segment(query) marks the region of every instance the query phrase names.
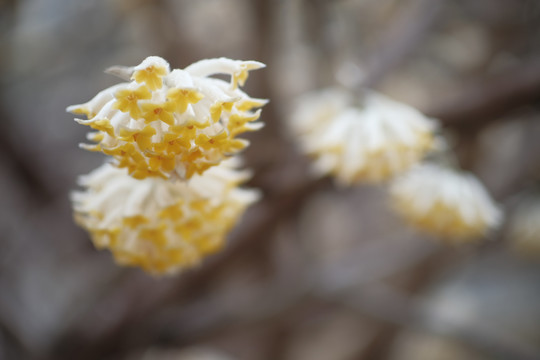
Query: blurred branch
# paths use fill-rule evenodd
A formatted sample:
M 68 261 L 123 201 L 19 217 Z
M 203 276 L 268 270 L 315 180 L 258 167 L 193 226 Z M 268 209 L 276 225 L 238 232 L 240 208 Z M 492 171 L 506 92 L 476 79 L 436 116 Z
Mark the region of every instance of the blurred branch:
M 451 99 L 445 100 L 425 111 L 430 117 L 439 118 L 447 126 L 464 130 L 472 130 L 477 129 L 497 120 L 509 112 L 523 106 L 533 103 L 540 99 L 540 59 L 535 59 L 517 65 L 501 74 L 479 83 L 463 87 L 463 91 Z
M 1 29 L 0 38 L 0 45 L 6 41 L 5 35 L 9 33 L 8 31 L 11 27 L 14 21 L 16 11 L 19 4 L 18 0 L 0 0 L 0 31 Z M 0 63 L 3 61 L 0 57 Z
M 537 131 L 528 131 L 525 135 L 523 143 L 526 145 L 521 152 L 522 156 L 520 161 L 513 162 L 514 168 L 508 182 L 494 193 L 495 198 L 500 201 L 508 198 L 528 188 L 533 188 L 540 179 L 540 142 L 537 141 L 538 133 Z M 534 118 L 529 121 L 537 121 L 537 114 L 533 114 Z
M 30 357 L 26 350 L 25 344 L 22 343 L 21 340 L 14 331 L 11 331 L 10 327 L 3 323 L 0 323 L 0 356 L 10 354 L 10 358 L 21 358 Z
M 2 160 L 5 160 L 6 166 L 12 170 L 14 176 L 24 184 L 27 191 L 31 195 L 34 200 L 46 201 L 52 199 L 54 191 L 49 186 L 43 175 L 33 162 L 35 161 L 22 146 L 21 143 L 17 142 L 13 136 L 13 131 L 9 129 L 10 117 L 6 111 L 4 111 L 3 104 L 0 102 L 0 136 L 0 152 L 4 155 Z
M 220 332 L 226 331 L 230 332 L 241 327 L 255 326 L 259 323 L 264 323 L 266 327 L 301 316 L 306 308 L 328 304 L 355 310 L 361 314 L 387 323 L 394 331 L 400 328 L 420 330 L 439 336 L 450 337 L 492 356 L 522 360 L 536 359 L 537 349 L 519 341 L 509 339 L 508 337 L 491 329 L 452 322 L 429 310 L 426 304 L 380 285 L 380 278 L 369 285 L 360 286 L 355 280 L 336 289 L 335 285 L 300 277 L 292 281 L 283 281 L 267 287 L 254 298 L 247 299 L 245 303 L 240 303 L 236 300 L 226 301 L 209 297 L 194 302 L 189 306 L 180 306 L 178 312 L 165 312 L 160 316 L 147 317 L 145 322 L 124 334 L 129 339 L 128 343 L 144 347 L 146 344 L 134 340 L 139 339 L 156 344 L 181 346 L 204 340 Z M 430 264 L 439 263 L 433 255 L 429 252 Z M 384 345 L 393 338 L 385 338 Z M 406 269 L 400 268 L 393 268 L 398 272 Z M 384 270 L 380 276 L 389 275 Z M 426 270 L 422 265 L 418 270 Z M 325 279 L 331 281 L 333 276 Z
M 510 339 L 492 328 L 478 327 L 468 323 L 464 324 L 450 321 L 431 311 L 422 303 L 398 292 L 383 286 L 363 288 L 360 292 L 346 296 L 329 297 L 325 295 L 323 299 L 337 305 L 341 305 L 359 312 L 364 315 L 371 316 L 388 323 L 401 327 L 424 331 L 440 336 L 453 338 L 483 352 L 493 358 L 520 360 L 533 360 L 538 359 L 539 350 L 523 342 Z
M 162 307 L 159 312 L 147 317 L 136 327 L 123 333 L 125 343 L 134 344 L 145 347 L 145 344 L 137 340 L 142 337 L 148 342 L 179 346 L 202 341 L 218 333 L 262 323 L 268 328 L 275 324 L 279 325 L 301 316 L 306 306 L 324 294 L 336 295 L 349 293 L 366 285 L 378 282 L 389 276 L 404 272 L 433 256 L 435 248 L 420 241 L 412 245 L 406 244 L 409 248 L 404 254 L 399 248 L 395 251 L 395 242 L 384 243 L 378 250 L 387 254 L 389 258 L 381 264 L 374 264 L 372 251 L 363 252 L 364 246 L 350 254 L 356 258 L 354 271 L 349 272 L 342 280 L 336 283 L 335 279 L 339 278 L 344 273 L 341 264 L 324 270 L 309 267 L 275 280 L 270 284 L 262 287 L 262 291 L 249 297 L 217 298 L 213 295 L 207 295 L 193 301 L 188 305 L 178 305 L 174 307 L 175 311 Z M 352 272 L 357 276 L 350 276 Z
M 443 248 L 427 248 L 430 250 L 425 253 L 426 249 L 423 249 L 423 254 L 417 262 L 413 263 L 412 269 L 408 269 L 409 276 L 404 285 L 407 292 L 411 294 L 420 292 L 431 283 L 440 271 L 445 268 L 447 261 L 452 258 L 454 254 L 448 252 Z M 373 342 L 369 345 L 365 351 L 364 356 L 369 359 L 374 358 L 378 359 L 387 358 L 392 344 L 399 331 L 404 329 L 397 323 L 385 322 Z M 342 298 L 347 299 L 351 294 L 358 293 L 370 292 L 370 289 L 376 289 L 381 286 L 381 281 L 361 289 L 347 289 L 334 294 L 319 294 L 322 298 L 327 297 Z M 369 313 L 365 314 L 369 316 L 376 317 Z M 394 275 L 400 274 L 397 271 Z
M 502 116 L 515 109 L 540 99 L 540 59 L 533 59 L 508 69 L 503 73 L 478 83 L 465 85 L 458 95 L 448 100 L 444 97 L 442 102 L 433 106 L 425 111 L 430 116 L 440 119 L 447 126 L 465 130 L 472 130 L 480 128 L 498 119 Z M 394 69 L 421 43 L 428 31 L 436 22 L 441 11 L 443 0 L 418 0 L 415 5 L 405 12 L 399 14 L 393 25 L 383 36 L 378 49 L 369 63 L 366 77 L 361 84 L 362 87 L 375 87 L 385 75 Z
M 410 4 L 402 4 L 404 11 L 399 13 L 392 26 L 384 34 L 377 50 L 374 51 L 373 57 L 369 60 L 366 78 L 362 82 L 361 87 L 371 88 L 376 86 L 382 79 L 385 75 L 401 64 L 403 60 L 415 50 L 427 34 L 429 29 L 435 24 L 441 12 L 442 5 L 445 0 L 417 0 Z

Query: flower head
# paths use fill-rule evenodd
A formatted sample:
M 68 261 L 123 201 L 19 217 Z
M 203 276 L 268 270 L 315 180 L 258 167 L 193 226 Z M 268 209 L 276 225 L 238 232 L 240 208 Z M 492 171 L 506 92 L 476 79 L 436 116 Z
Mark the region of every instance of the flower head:
M 140 181 L 129 176 L 126 169 L 120 169 L 107 163 L 87 175 L 80 178 L 80 183 L 86 190 L 72 194 L 76 220 L 83 228 L 88 229 L 96 248 L 109 248 L 118 263 L 124 265 L 139 266 L 149 272 L 157 274 L 177 272 L 182 269 L 198 264 L 204 256 L 215 252 L 223 247 L 226 235 L 239 219 L 246 207 L 258 198 L 257 191 L 241 189 L 236 187 L 247 178 L 248 174 L 235 169 L 235 159 L 230 159 L 210 169 L 202 175 L 195 175 L 188 181 L 171 181 L 150 177 Z
M 418 166 L 395 180 L 391 186 L 390 191 L 395 209 L 412 225 L 420 229 L 454 242 L 462 242 L 482 237 L 490 230 L 498 226 L 502 218 L 501 212 L 489 195 L 482 184 L 471 174 L 461 173 L 435 165 L 425 164 Z
M 127 81 L 102 91 L 87 103 L 67 107 L 68 111 L 86 116 L 88 120 L 76 119 L 78 123 L 86 125 L 96 131 L 89 134 L 88 139 L 97 143 L 92 145 L 84 144 L 84 148 L 93 151 L 100 151 L 115 158 L 115 166 L 127 169 L 128 173 L 136 179 L 151 177 L 190 179 L 194 174 L 200 174 L 246 147 L 249 142 L 235 137 L 243 132 L 258 130 L 263 124 L 255 122 L 260 116 L 260 110 L 253 110 L 264 105 L 266 100 L 252 98 L 238 88 L 247 79 L 249 71 L 265 66 L 255 61 L 240 61 L 223 58 L 203 60 L 189 66 L 183 70 L 177 69 L 171 71 L 167 62 L 159 57 L 151 56 L 135 67 L 113 67 L 108 71 Z M 210 77 L 216 74 L 227 74 L 231 76 L 230 82 Z
M 336 89 L 329 89 L 306 95 L 300 99 L 291 119 L 291 129 L 298 138 L 303 151 L 315 158 L 314 166 L 316 171 L 322 174 L 332 174 L 342 183 L 349 184 L 363 181 L 374 182 L 385 180 L 408 169 L 419 161 L 427 152 L 433 148 L 435 123 L 416 110 L 404 104 L 399 103 L 375 92 L 367 93 L 361 106 L 355 106 L 353 97 L 347 92 Z

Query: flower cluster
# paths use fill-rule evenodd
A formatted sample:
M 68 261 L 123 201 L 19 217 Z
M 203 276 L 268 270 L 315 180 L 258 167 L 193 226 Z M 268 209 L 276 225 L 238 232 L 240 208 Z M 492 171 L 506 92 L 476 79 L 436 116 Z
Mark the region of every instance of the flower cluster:
M 483 236 L 501 222 L 502 214 L 480 182 L 472 174 L 460 173 L 434 164 L 421 164 L 395 180 L 391 186 L 390 191 L 395 209 L 414 226 L 432 234 L 456 243 L 474 240 Z
M 102 152 L 114 159 L 79 180 L 85 191 L 75 192 L 72 196 L 76 221 L 89 232 L 96 247 L 110 249 L 119 264 L 137 266 L 155 274 L 174 273 L 199 263 L 203 257 L 220 249 L 229 230 L 235 225 L 247 206 L 259 197 L 256 191 L 237 187 L 247 179 L 248 174 L 237 169 L 239 161 L 235 155 L 249 144 L 246 140 L 236 138 L 240 133 L 260 129 L 262 124 L 254 121 L 260 117 L 260 110 L 254 110 L 266 104 L 266 100 L 251 98 L 237 87 L 244 85 L 249 71 L 265 66 L 257 61 L 238 61 L 225 58 L 202 60 L 182 70 L 176 69 L 171 71 L 167 62 L 160 57 L 149 57 L 136 67 L 112 67 L 109 72 L 127 81 L 102 91 L 87 103 L 68 107 L 68 111 L 86 116 L 87 120 L 75 119 L 79 123 L 96 130 L 87 136 L 96 144 L 81 146 L 89 150 Z M 211 77 L 217 74 L 231 75 L 230 82 Z
M 120 169 L 107 163 L 80 179 L 80 185 L 87 189 L 83 192 L 72 193 L 76 221 L 89 232 L 96 247 L 110 249 L 118 263 L 122 265 L 140 266 L 147 271 L 156 274 L 177 272 L 183 268 L 198 264 L 204 256 L 215 252 L 222 248 L 226 234 L 235 224 L 245 208 L 257 199 L 258 193 L 253 190 L 240 189 L 236 187 L 247 178 L 248 173 L 235 170 L 238 162 L 233 159 L 223 162 L 200 175 L 194 175 L 190 182 L 170 181 L 155 177 L 139 180 L 130 177 L 125 169 Z
M 138 66 L 126 68 L 122 67 L 111 68 L 110 72 L 128 81 L 103 90 L 87 103 L 68 107 L 68 111 L 86 116 L 88 120 L 76 119 L 78 123 L 89 126 L 96 131 L 89 134 L 88 139 L 97 143 L 92 145 L 82 145 L 85 149 L 102 152 L 113 157 L 117 167 L 125 168 L 132 177 L 139 179 L 154 177 L 188 179 L 195 174 L 200 174 L 246 147 L 249 142 L 235 137 L 240 133 L 259 129 L 263 124 L 253 122 L 260 117 L 260 111 L 253 110 L 266 104 L 266 100 L 251 98 L 237 87 L 245 83 L 250 70 L 261 68 L 264 64 L 254 61 L 238 61 L 224 58 L 203 60 L 193 64 L 183 70 L 177 69 L 171 71 L 167 62 L 159 57 L 148 57 Z M 231 76 L 230 82 L 210 77 L 216 74 L 226 74 Z
M 436 165 L 422 164 L 423 159 L 429 152 L 447 150 L 440 147 L 444 142 L 436 133 L 437 123 L 410 106 L 394 101 L 379 93 L 366 91 L 364 95 L 359 97 L 344 89 L 331 88 L 306 94 L 299 99 L 293 112 L 289 124 L 303 152 L 314 158 L 314 170 L 322 175 L 333 175 L 341 184 L 350 185 L 361 182 L 379 182 L 390 180 L 390 192 L 395 209 L 411 225 L 438 237 L 454 242 L 463 242 L 480 238 L 500 223 L 502 214 L 480 182 L 472 175 L 463 174 Z
M 434 145 L 434 135 L 435 123 L 413 108 L 395 101 L 375 92 L 367 93 L 360 105 L 355 105 L 355 100 L 351 94 L 343 90 L 335 89 L 328 89 L 308 94 L 300 99 L 293 113 L 290 123 L 293 132 L 297 137 L 303 151 L 315 158 L 314 167 L 318 173 L 334 175 L 340 182 L 348 185 L 363 181 L 376 182 L 388 179 L 408 169 L 419 161 Z

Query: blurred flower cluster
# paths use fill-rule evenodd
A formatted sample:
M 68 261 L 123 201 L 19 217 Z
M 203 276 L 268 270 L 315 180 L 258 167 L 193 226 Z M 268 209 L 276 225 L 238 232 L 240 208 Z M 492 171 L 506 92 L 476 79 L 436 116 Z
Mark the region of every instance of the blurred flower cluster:
M 448 152 L 444 139 L 438 132 L 437 121 L 429 118 L 410 106 L 393 100 L 379 93 L 371 91 L 359 96 L 346 89 L 330 88 L 306 94 L 299 98 L 290 120 L 290 127 L 302 151 L 314 159 L 313 166 L 315 173 L 322 175 L 334 175 L 339 184 L 348 185 L 365 182 L 378 183 L 389 180 L 393 208 L 411 225 L 453 243 L 480 239 L 501 222 L 501 212 L 477 178 L 472 175 L 433 161 L 422 162 L 428 154 Z
M 182 70 L 176 69 L 171 71 L 168 63 L 160 57 L 148 57 L 140 65 L 133 67 L 113 67 L 107 71 L 127 81 L 101 91 L 87 103 L 70 106 L 67 110 L 88 118 L 75 120 L 96 130 L 88 135 L 88 139 L 94 141 L 94 145 L 82 144 L 83 148 L 93 151 L 100 151 L 114 159 L 79 180 L 85 191 L 73 193 L 75 216 L 78 223 L 90 232 L 96 247 L 110 249 L 119 264 L 140 266 L 151 273 L 174 273 L 185 267 L 198 264 L 203 256 L 222 248 L 227 233 L 238 220 L 246 207 L 257 199 L 257 191 L 237 187 L 250 176 L 247 172 L 237 170 L 241 160 L 234 156 L 249 144 L 246 140 L 235 138 L 238 134 L 259 129 L 263 124 L 255 121 L 260 117 L 260 110 L 254 110 L 266 104 L 266 100 L 251 98 L 237 87 L 245 84 L 249 71 L 265 66 L 257 61 L 237 61 L 225 58 L 202 60 Z M 231 75 L 230 83 L 210 76 L 217 74 Z

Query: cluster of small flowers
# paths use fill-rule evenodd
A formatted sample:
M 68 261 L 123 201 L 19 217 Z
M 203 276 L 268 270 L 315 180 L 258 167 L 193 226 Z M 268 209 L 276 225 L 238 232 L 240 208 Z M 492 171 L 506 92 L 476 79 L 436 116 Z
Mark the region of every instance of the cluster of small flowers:
M 483 185 L 475 176 L 469 173 L 458 171 L 435 164 L 419 164 L 410 171 L 395 179 L 391 185 L 390 192 L 395 209 L 412 225 L 429 233 L 453 243 L 462 243 L 480 239 L 502 222 L 502 212 L 492 199 Z
M 302 151 L 314 159 L 313 170 L 320 175 L 333 175 L 342 186 L 363 182 L 375 183 L 390 180 L 390 193 L 395 210 L 414 226 L 451 242 L 463 242 L 480 238 L 500 223 L 502 215 L 500 211 L 480 182 L 471 174 L 463 173 L 435 164 L 421 162 L 430 151 L 438 150 L 440 141 L 436 135 L 437 125 L 435 120 L 428 118 L 412 107 L 395 101 L 375 92 L 367 92 L 360 100 L 346 90 L 333 88 L 306 94 L 300 98 L 294 109 L 289 123 Z
M 88 118 L 75 120 L 96 130 L 87 137 L 96 144 L 82 144 L 85 149 L 102 152 L 113 159 L 79 181 L 86 191 L 73 193 L 75 220 L 89 232 L 95 245 L 100 248 L 109 248 L 119 264 L 140 266 L 151 273 L 173 273 L 198 263 L 204 256 L 221 248 L 227 233 L 243 213 L 246 207 L 257 199 L 257 192 L 237 187 L 249 177 L 245 172 L 237 170 L 239 162 L 235 155 L 249 144 L 246 140 L 236 138 L 239 134 L 261 128 L 259 109 L 267 100 L 251 98 L 237 87 L 244 85 L 249 71 L 265 66 L 257 61 L 238 61 L 225 58 L 202 60 L 184 69 L 170 70 L 168 62 L 159 57 L 149 57 L 136 67 L 115 67 L 108 70 L 126 81 L 102 91 L 87 103 L 70 106 L 67 110 Z M 230 75 L 230 82 L 211 77 L 216 74 Z

